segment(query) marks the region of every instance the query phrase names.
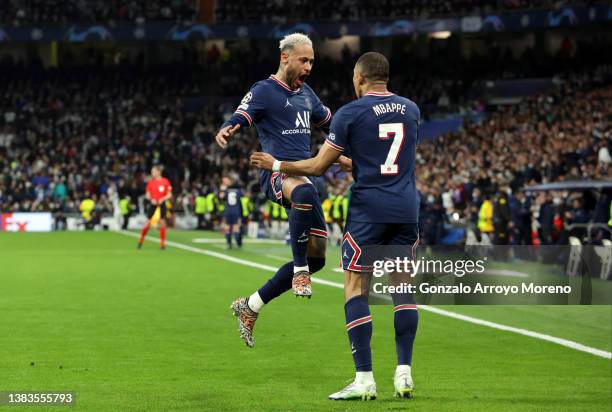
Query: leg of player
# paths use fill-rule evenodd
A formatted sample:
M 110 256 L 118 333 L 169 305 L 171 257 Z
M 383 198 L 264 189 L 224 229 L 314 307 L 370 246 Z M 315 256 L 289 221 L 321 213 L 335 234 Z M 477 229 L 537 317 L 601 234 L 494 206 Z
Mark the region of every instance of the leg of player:
M 408 293 L 393 293 L 392 298 L 394 306 L 394 324 L 397 359 L 397 365 L 394 377 L 395 396 L 403 398 L 412 398 L 414 390 L 414 386 L 411 371 L 413 347 L 418 325 L 418 311 L 414 296 Z M 403 245 L 407 246 L 412 245 L 410 249 L 412 262 L 416 260 L 416 252 L 419 242 L 418 229 L 417 225 L 411 224 L 401 225 L 391 244 Z M 413 283 L 414 279 L 410 273 L 394 273 L 390 275 L 390 284 L 394 286 Z
M 368 303 L 368 282 L 367 275 L 357 272 L 345 270 L 345 281 L 344 285 L 346 326 L 356 371 L 356 375 L 354 381 L 341 390 L 328 396 L 332 400 L 376 400 L 377 392 L 372 370 L 372 360 L 370 343 L 372 334 L 372 320 Z
M 394 323 L 397 359 L 397 366 L 394 377 L 395 396 L 403 398 L 411 398 L 414 390 L 414 386 L 411 373 L 412 355 L 414 342 L 418 324 L 418 311 L 413 296 L 409 294 L 392 294 L 394 309 Z
M 288 290 L 293 288 L 295 281 L 295 260 L 282 265 L 278 270 L 263 286 L 249 297 L 239 298 L 232 303 L 231 308 L 238 319 L 240 336 L 250 348 L 254 346 L 253 330 L 258 314 L 264 305 Z M 310 233 L 304 246 L 305 259 L 308 272 L 307 279 L 310 284 L 310 274 L 318 271 L 325 266 L 326 235 L 325 222 L 323 213 L 318 196 L 315 191 L 316 198 L 312 210 L 311 226 L 306 233 Z M 297 180 L 287 185 L 282 189 L 304 185 L 304 180 L 289 178 L 285 181 Z M 298 232 L 291 229 L 292 239 L 296 237 L 292 235 Z
M 274 276 L 267 281 L 264 285 L 248 297 L 242 297 L 235 300 L 230 307 L 238 320 L 240 336 L 248 347 L 254 347 L 255 342 L 253 335 L 254 326 L 260 312 L 264 305 L 288 290 L 292 289 L 293 269 L 293 261 L 284 264 L 278 269 Z
M 310 274 L 313 274 L 321 270 L 325 265 L 326 259 L 325 261 L 328 233 L 326 229 L 325 216 L 320 202 L 316 202 L 313 206 L 312 213 L 312 225 L 311 225 L 309 241 L 307 247 L 307 260 Z
M 166 220 L 165 218 L 161 218 L 159 222 L 160 228 L 160 248 L 161 250 L 165 250 L 166 232 Z
M 147 220 L 144 225 L 142 229 L 141 229 L 139 241 L 137 246 L 139 250 L 140 249 L 141 249 L 150 226 L 150 220 Z
M 270 279 L 258 290 L 249 297 L 239 298 L 232 303 L 231 308 L 239 323 L 239 329 L 241 337 L 249 347 L 254 347 L 253 329 L 259 313 L 262 308 L 273 299 L 292 288 L 293 280 L 293 262 L 288 262 L 279 268 L 275 275 Z M 325 265 L 325 261 L 326 239 L 321 236 L 310 236 L 308 244 L 308 254 L 307 261 L 312 274 L 322 269 Z
M 167 221 L 168 215 L 166 202 L 162 202 L 159 206 L 160 220 L 159 218 L 160 236 L 160 249 L 165 250 L 166 233 Z
M 152 204 L 149 204 L 146 211 L 147 215 L 147 220 L 142 229 L 141 230 L 140 236 L 138 244 L 138 249 L 141 249 L 144 242 L 146 236 L 151 226 L 151 220 L 155 212 L 156 206 Z
M 229 224 L 225 224 L 225 235 L 227 246 L 228 249 L 232 249 L 232 236 L 233 226 L 235 225 Z
M 327 240 L 325 237 L 315 235 L 311 235 L 309 239 L 307 250 L 307 260 L 309 268 L 310 273 L 313 274 L 321 270 L 325 265 L 326 260 L 325 256 L 326 252 Z
M 307 255 L 308 253 L 308 244 L 313 223 L 313 210 L 316 206 L 320 206 L 320 201 L 315 187 L 307 178 L 290 177 L 284 180 L 282 189 L 284 197 L 291 201 L 291 209 L 289 213 L 289 229 L 291 236 L 291 245 L 293 257 L 293 273 L 292 286 L 293 292 L 296 296 L 311 297 L 312 293 L 311 279 L 310 278 L 311 272 L 309 268 Z
M 235 225 L 234 226 L 234 235 L 238 249 L 242 247 L 242 226 L 240 222 L 240 221 Z

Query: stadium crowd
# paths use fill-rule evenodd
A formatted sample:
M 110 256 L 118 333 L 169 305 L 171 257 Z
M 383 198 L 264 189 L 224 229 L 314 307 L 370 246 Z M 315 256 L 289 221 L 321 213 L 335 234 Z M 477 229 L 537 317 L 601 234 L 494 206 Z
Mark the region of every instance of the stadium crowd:
M 610 127 L 612 89 L 609 85 L 612 74 L 612 67 L 602 67 L 593 76 L 575 75 L 559 80 L 556 88 L 549 93 L 528 99 L 517 105 L 498 108 L 481 123 L 466 123 L 460 132 L 442 137 L 419 146 L 418 182 L 422 196 L 422 226 L 432 243 L 437 243 L 443 234 L 443 223 L 452 215 L 469 217 L 478 231 L 486 233 L 498 243 L 508 242 L 513 230 L 515 240 L 532 241 L 531 218 L 537 216 L 540 229 L 539 240 L 549 244 L 562 238 L 563 223 L 586 223 L 591 220 L 606 225 L 610 219 L 610 197 L 604 196 L 597 200 L 575 194 L 568 200 L 565 193 L 553 192 L 526 198 L 520 189 L 536 183 L 576 180 L 612 180 L 612 133 Z
M 207 63 L 195 69 L 189 64 L 153 68 L 121 62 L 116 66 L 107 66 L 93 53 L 90 64 L 101 67 L 94 72 L 85 67 L 68 65 L 60 70 L 2 60 L 0 65 L 8 80 L 0 85 L 0 211 L 53 211 L 59 216 L 79 212 L 85 199 L 93 200 L 93 212 L 98 216 L 111 213 L 117 206 L 113 192 L 131 199 L 132 206 L 137 208 L 151 164 L 161 163 L 174 187 L 174 211 L 194 213 L 196 200 L 218 190 L 221 177 L 234 172 L 255 201 L 255 211 L 262 209 L 263 197 L 258 192 L 257 171 L 248 166 L 248 155 L 258 147 L 254 128 L 244 132 L 223 153 L 212 141 L 218 126 L 233 112 L 236 102 L 254 80 L 265 77 L 276 65 L 272 62 L 249 57 L 238 49 L 228 58 L 210 50 Z M 609 121 L 612 111 L 611 66 L 600 66 L 596 70 L 557 77 L 555 90 L 513 106 L 492 108 L 483 123 L 466 123 L 460 132 L 422 143 L 419 148 L 419 183 L 422 194 L 422 221 L 427 242 L 438 243 L 445 235 L 445 223 L 454 216 L 470 219 L 478 226 L 483 202 L 491 201 L 534 182 L 574 179 L 610 179 L 611 138 Z M 427 78 L 409 70 L 391 80 L 393 90 L 411 98 L 423 108 L 423 119 L 440 110 L 470 110 L 483 104 L 468 98 L 472 80 L 448 77 L 448 72 L 431 70 Z M 352 98 L 350 79 L 352 56 L 346 55 L 343 62 L 320 62 L 309 82 L 333 111 Z M 350 186 L 349 178 L 338 171 L 328 172 L 326 196 L 345 194 Z M 551 199 L 535 197 L 528 215 L 543 215 L 537 207 L 561 195 L 555 194 Z M 582 200 L 587 218 L 603 219 L 589 202 Z M 243 58 L 249 58 L 248 70 L 236 70 Z M 479 74 L 470 72 L 470 64 L 465 62 L 465 73 L 477 79 Z M 556 202 L 552 216 L 565 215 Z M 314 151 L 323 138 L 315 133 Z M 205 97 L 225 95 L 237 97 L 225 99 Z M 490 226 L 499 219 L 490 214 Z M 194 60 L 186 50 L 183 58 Z M 395 63 L 400 65 L 402 57 L 397 55 Z M 472 65 L 483 71 L 481 63 Z
M 0 9 L 0 23 L 18 26 L 25 24 L 39 23 L 52 24 L 71 24 L 75 22 L 85 23 L 96 22 L 152 20 L 150 21 L 176 20 L 186 22 L 192 22 L 197 20 L 198 1 L 194 0 L 153 0 L 149 1 L 141 0 L 3 0 Z
M 344 0 L 332 2 L 315 2 L 304 0 L 279 0 L 263 2 L 256 2 L 248 0 L 218 0 L 216 11 L 217 22 L 256 21 L 272 22 L 280 24 L 304 21 L 328 20 L 337 21 L 359 21 L 371 19 L 385 19 L 402 18 L 423 19 L 435 16 L 455 14 L 459 15 L 484 14 L 494 12 L 501 12 L 510 10 L 552 8 L 566 3 L 553 0 L 538 0 L 534 1 L 520 0 L 384 0 L 377 1 L 365 0 Z M 576 4 L 581 2 L 571 2 Z
M 316 2 L 304 0 L 285 0 L 263 1 L 241 0 L 216 0 L 215 5 L 215 23 L 251 22 L 291 23 L 303 21 L 357 21 L 371 19 L 383 19 L 402 18 L 421 19 L 452 14 L 460 15 L 484 14 L 517 10 L 552 8 L 576 4 L 597 3 L 593 1 L 579 1 L 569 2 L 554 0 L 383 0 L 376 1 L 364 0 L 344 0 L 332 2 Z M 37 23 L 60 24 L 125 21 L 170 21 L 193 22 L 198 21 L 199 0 L 108 0 L 4 0 L 0 12 L 0 23 L 18 26 Z

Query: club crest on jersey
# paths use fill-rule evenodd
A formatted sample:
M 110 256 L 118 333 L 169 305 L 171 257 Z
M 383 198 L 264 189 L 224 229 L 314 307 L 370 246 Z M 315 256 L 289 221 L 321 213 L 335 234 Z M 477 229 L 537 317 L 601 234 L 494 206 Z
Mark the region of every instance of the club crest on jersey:
M 309 111 L 305 111 L 301 113 L 297 111 L 297 115 L 295 123 L 295 127 L 297 128 L 301 127 L 306 128 L 310 128 L 310 113 Z
M 310 98 L 306 97 L 305 100 L 305 105 L 308 110 L 312 110 L 312 103 Z

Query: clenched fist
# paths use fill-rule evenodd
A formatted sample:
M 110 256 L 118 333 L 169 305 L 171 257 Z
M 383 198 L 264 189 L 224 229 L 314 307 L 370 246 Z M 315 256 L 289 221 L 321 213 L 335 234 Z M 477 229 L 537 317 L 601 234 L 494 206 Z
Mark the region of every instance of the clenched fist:
M 268 170 L 272 170 L 273 165 L 276 160 L 274 157 L 267 153 L 261 152 L 256 152 L 251 155 L 251 165 L 261 169 Z

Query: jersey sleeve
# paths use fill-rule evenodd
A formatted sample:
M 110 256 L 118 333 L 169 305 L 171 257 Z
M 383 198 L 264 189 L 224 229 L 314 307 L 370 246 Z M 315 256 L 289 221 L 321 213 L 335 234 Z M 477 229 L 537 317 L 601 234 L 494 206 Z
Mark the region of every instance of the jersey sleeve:
M 152 180 L 149 180 L 147 183 L 145 192 L 146 191 L 150 196 L 152 194 L 153 188 Z
M 261 83 L 256 83 L 243 98 L 237 108 L 228 122 L 224 123 L 223 127 L 229 125 L 234 126 L 239 124 L 243 127 L 247 127 L 250 126 L 260 118 L 265 109 L 266 103 L 266 97 L 265 88 Z
M 313 99 L 314 99 L 312 111 L 312 117 L 313 125 L 317 127 L 324 128 L 329 125 L 331 120 L 332 116 L 330 109 L 322 103 L 318 97 L 313 92 Z
M 345 113 L 347 112 L 345 108 L 341 108 L 332 119 L 330 127 L 330 131 L 326 139 L 326 143 L 330 145 L 333 148 L 341 152 L 344 152 L 347 145 L 349 121 L 349 116 Z
M 167 178 L 164 178 L 164 182 L 168 190 L 168 192 L 172 192 L 172 186 L 170 182 Z

